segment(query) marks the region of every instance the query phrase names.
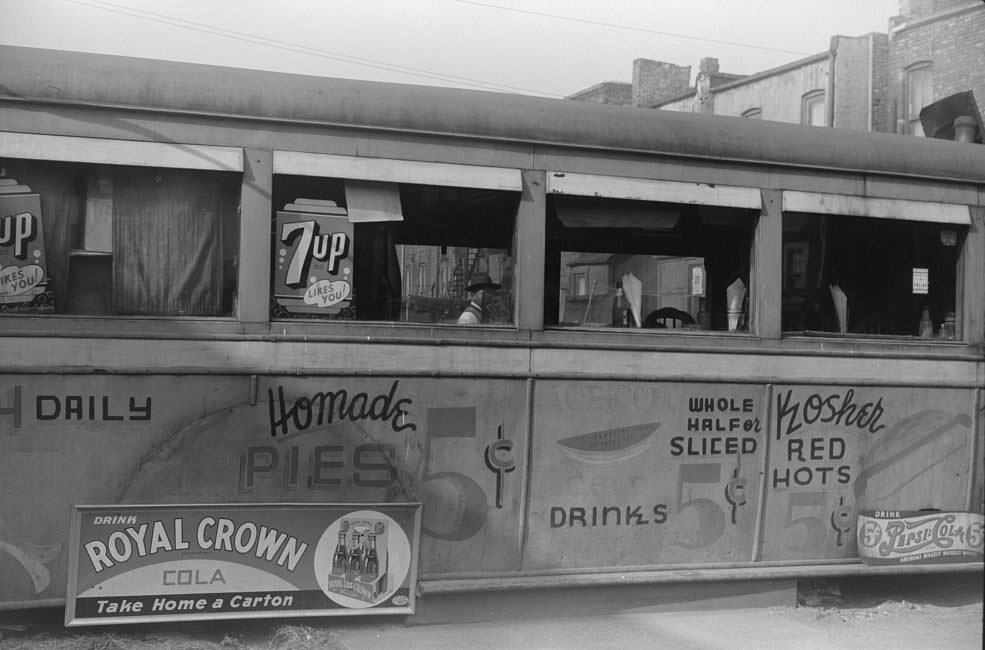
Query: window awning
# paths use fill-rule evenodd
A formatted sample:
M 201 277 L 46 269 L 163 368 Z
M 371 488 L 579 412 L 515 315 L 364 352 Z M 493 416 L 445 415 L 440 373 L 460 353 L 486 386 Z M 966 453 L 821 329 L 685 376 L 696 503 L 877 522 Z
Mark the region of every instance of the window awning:
M 241 148 L 177 143 L 149 142 L 8 132 L 0 132 L 0 157 L 88 163 L 239 172 L 243 172 L 243 153 Z
M 523 188 L 519 169 L 447 163 L 440 163 L 286 151 L 273 151 L 273 170 L 275 174 L 283 174 L 387 182 L 514 191 L 518 192 Z
M 547 193 L 552 194 L 561 194 L 701 205 L 719 206 L 762 210 L 762 203 L 760 189 L 713 184 L 655 180 L 550 171 L 547 175 Z
M 793 191 L 783 191 L 783 212 L 792 212 L 855 216 L 953 224 L 970 225 L 971 221 L 968 206 L 963 205 L 884 198 Z

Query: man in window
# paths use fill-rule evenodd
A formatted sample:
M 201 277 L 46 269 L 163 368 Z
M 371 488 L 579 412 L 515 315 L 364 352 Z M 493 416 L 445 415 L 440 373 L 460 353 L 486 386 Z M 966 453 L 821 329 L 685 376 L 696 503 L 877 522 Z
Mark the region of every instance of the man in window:
M 487 302 L 486 296 L 488 291 L 494 291 L 499 289 L 500 285 L 493 282 L 487 273 L 480 273 L 473 276 L 471 284 L 466 287 L 466 291 L 471 295 L 470 303 L 462 313 L 457 320 L 457 324 L 466 325 L 476 325 L 484 322 L 484 308 Z

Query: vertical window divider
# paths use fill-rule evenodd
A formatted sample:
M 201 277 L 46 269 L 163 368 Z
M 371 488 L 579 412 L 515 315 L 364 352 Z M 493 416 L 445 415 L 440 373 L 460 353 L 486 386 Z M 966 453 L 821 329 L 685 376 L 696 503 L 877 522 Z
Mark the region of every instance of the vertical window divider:
M 273 177 L 273 151 L 261 149 L 245 149 L 240 208 L 240 237 L 238 265 L 238 287 L 237 316 L 245 333 L 264 333 L 269 330 L 270 318 L 270 309 L 269 305 L 271 268 L 271 232 Z
M 782 264 L 783 245 L 782 240 L 782 192 L 778 190 L 761 189 L 762 211 L 758 220 L 754 234 L 751 269 L 751 332 L 762 338 L 777 339 L 781 338 Z
M 546 239 L 547 184 L 546 171 L 525 169 L 522 173 L 522 190 L 515 223 L 516 251 L 515 287 L 514 291 L 516 324 L 520 330 L 543 330 L 544 326 Z
M 960 324 L 962 337 L 967 345 L 985 345 L 985 292 L 981 291 L 980 279 L 985 277 L 985 255 L 982 251 L 985 244 L 985 206 L 969 206 L 971 224 L 961 250 L 957 281 L 956 301 L 957 317 Z

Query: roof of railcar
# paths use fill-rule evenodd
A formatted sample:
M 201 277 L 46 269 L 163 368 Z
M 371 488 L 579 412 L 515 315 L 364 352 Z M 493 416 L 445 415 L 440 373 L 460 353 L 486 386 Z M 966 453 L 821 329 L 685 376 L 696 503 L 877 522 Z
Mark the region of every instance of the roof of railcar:
M 0 101 L 88 104 L 379 129 L 510 142 L 664 154 L 690 157 L 985 183 L 985 146 L 878 133 L 811 127 L 740 118 L 684 113 L 498 93 L 309 76 L 164 61 L 0 45 Z

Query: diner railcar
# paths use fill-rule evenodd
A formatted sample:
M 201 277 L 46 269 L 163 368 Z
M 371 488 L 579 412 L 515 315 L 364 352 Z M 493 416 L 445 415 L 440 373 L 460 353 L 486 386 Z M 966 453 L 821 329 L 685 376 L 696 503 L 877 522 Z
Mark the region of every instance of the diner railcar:
M 0 50 L 0 575 L 0 608 L 63 604 L 71 511 L 75 504 L 421 502 L 424 528 L 419 549 L 421 593 L 759 576 L 794 577 L 927 570 L 925 565 L 872 566 L 859 560 L 858 513 L 933 510 L 981 513 L 985 318 L 985 146 L 504 94 L 355 81 L 4 46 Z M 931 570 L 981 570 L 980 560 Z M 458 321 L 472 302 L 477 316 L 469 326 Z

